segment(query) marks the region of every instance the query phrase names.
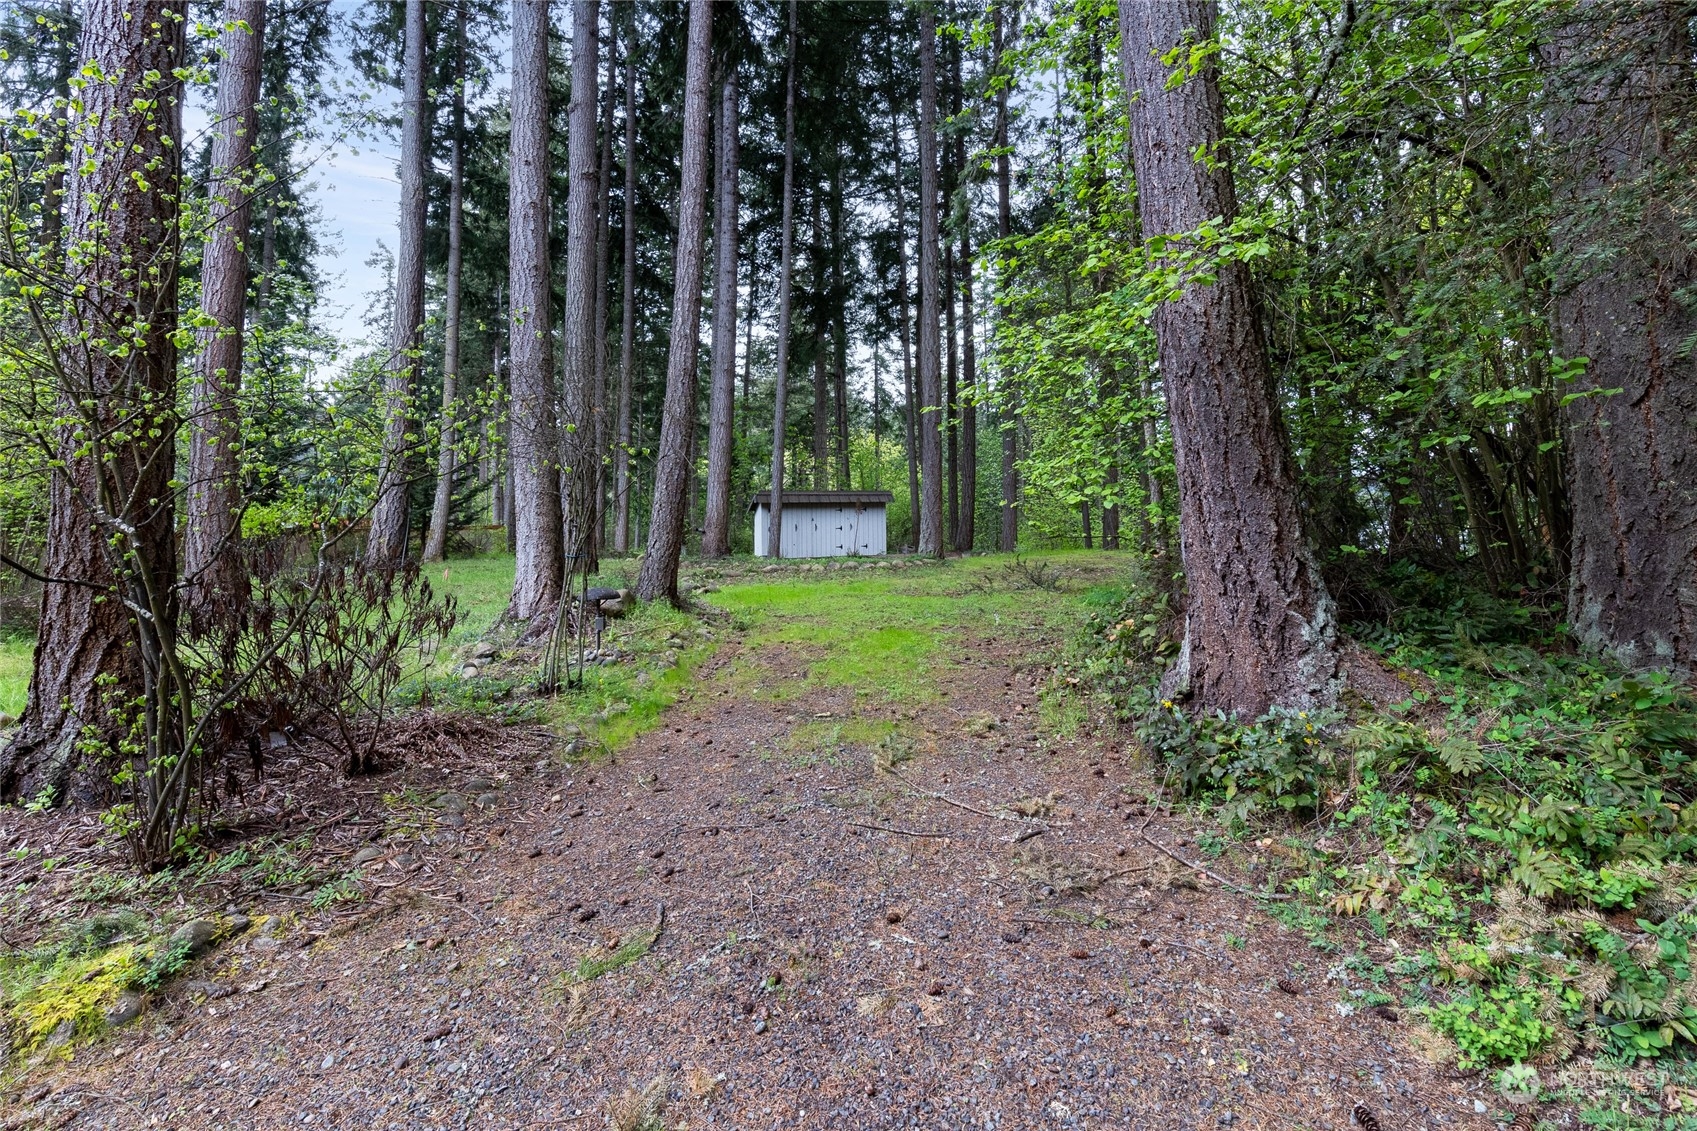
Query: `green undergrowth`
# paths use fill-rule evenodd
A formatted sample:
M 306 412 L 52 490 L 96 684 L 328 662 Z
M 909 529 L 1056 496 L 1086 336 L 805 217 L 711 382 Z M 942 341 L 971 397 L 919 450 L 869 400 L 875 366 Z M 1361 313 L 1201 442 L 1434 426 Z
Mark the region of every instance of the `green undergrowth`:
M 1377 991 L 1343 974 L 1358 1005 L 1367 992 L 1383 993 L 1424 1015 L 1436 1052 L 1466 1068 L 1527 1062 L 1556 1065 L 1583 1051 L 1615 1065 L 1697 1056 L 1697 983 L 1691 964 L 1697 925 L 1696 701 L 1684 685 L 1664 675 L 1628 673 L 1572 651 L 1562 626 L 1541 612 L 1409 567 L 1396 567 L 1386 577 L 1383 620 L 1348 626 L 1349 635 L 1380 657 L 1408 694 L 1387 711 L 1345 695 L 1341 709 L 1313 713 L 1279 710 L 1253 721 L 1198 714 L 1159 697 L 1154 678 L 1176 650 L 1178 626 L 1149 588 L 1133 587 L 1114 607 L 1095 610 L 1070 659 L 1083 684 L 1121 711 L 1171 792 L 1193 800 L 1233 838 L 1235 858 L 1264 887 L 1302 898 L 1268 908 L 1324 946 L 1336 946 L 1337 927 L 1396 940 L 1400 956 Z
M 563 975 L 562 981 L 566 984 L 585 984 L 637 962 L 649 953 L 659 935 L 658 929 L 649 928 L 638 931 L 611 949 L 599 948 L 581 957 L 572 970 Z
M 156 931 L 149 921 L 131 911 L 97 915 L 62 926 L 34 946 L 0 954 L 0 1006 L 13 1055 L 27 1058 L 45 1049 L 66 1049 L 98 1035 L 108 1027 L 108 1011 L 124 993 L 147 994 L 158 990 L 182 973 L 194 957 L 186 940 Z
M 12 719 L 19 717 L 25 709 L 33 662 L 34 638 L 21 635 L 0 636 L 0 714 Z
M 497 663 L 473 678 L 461 677 L 460 670 L 468 645 L 489 638 L 507 652 L 513 645 L 513 628 L 496 627 L 511 590 L 513 558 L 494 555 L 445 563 L 432 579 L 455 598 L 463 614 L 454 634 L 429 671 L 402 691 L 402 705 L 428 704 L 469 711 L 506 722 L 538 724 L 577 738 L 571 753 L 578 757 L 612 753 L 657 724 L 661 715 L 693 680 L 694 669 L 714 651 L 719 633 L 699 616 L 661 602 L 640 602 L 628 615 L 609 621 L 602 642 L 622 653 L 622 662 L 602 667 L 591 663 L 581 672 L 581 682 L 544 697 L 534 691 L 539 669 L 532 651 Z M 613 559 L 591 584 L 625 588 L 634 583 L 634 563 Z

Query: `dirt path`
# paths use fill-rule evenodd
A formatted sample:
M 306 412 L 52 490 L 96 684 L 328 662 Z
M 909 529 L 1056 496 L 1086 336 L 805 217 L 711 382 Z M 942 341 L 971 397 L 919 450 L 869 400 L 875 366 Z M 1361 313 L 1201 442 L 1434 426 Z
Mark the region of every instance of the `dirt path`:
M 1037 695 L 1014 640 L 978 639 L 932 676 L 942 693 L 915 707 L 827 686 L 787 700 L 763 694 L 800 674 L 808 658 L 782 645 L 722 651 L 658 728 L 607 762 L 556 777 L 517 774 L 497 806 L 437 839 L 434 885 L 409 897 L 405 880 L 390 889 L 400 909 L 339 937 L 251 934 L 224 947 L 172 1007 L 78 1054 L 12 1110 L 59 1128 L 284 1128 L 625 1128 L 1347 1128 L 1359 1102 L 1386 1128 L 1484 1126 L 1482 1084 L 1445 1078 L 1405 1047 L 1404 1025 L 1365 1013 L 1343 1016 L 1323 956 L 1255 906 L 1150 848 L 1139 832 L 1194 862 L 1193 832 L 1137 803 L 1146 789 L 1122 752 L 1094 739 L 1044 744 L 1035 727 Z M 651 952 L 587 981 L 570 976 L 584 958 L 633 958 L 658 926 Z M 1043 822 L 987 815 L 1023 798 Z M 381 875 L 407 876 L 410 859 L 373 861 Z M 898 737 L 855 744 L 870 722 Z M 644 1089 L 658 1120 L 642 1125 Z

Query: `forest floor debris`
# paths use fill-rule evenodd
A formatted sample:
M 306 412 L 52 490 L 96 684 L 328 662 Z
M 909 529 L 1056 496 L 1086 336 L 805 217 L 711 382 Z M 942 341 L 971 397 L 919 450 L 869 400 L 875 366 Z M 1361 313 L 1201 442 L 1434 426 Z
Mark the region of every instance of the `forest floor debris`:
M 548 737 L 518 726 L 456 754 L 445 746 L 355 784 L 338 803 L 300 801 L 286 830 L 320 824 L 309 855 L 229 866 L 230 888 L 188 889 L 186 899 L 230 902 L 250 919 L 128 1025 L 35 1059 L 11 1080 L 0 1116 L 61 1128 L 464 1127 L 600 1128 L 631 1117 L 670 1129 L 973 1127 L 1347 1128 L 1363 1103 L 1388 1127 L 1487 1127 L 1507 1116 L 1488 1078 L 1455 1079 L 1408 1047 L 1405 1027 L 1366 1013 L 1343 1015 L 1332 993 L 1279 994 L 1279 982 L 1324 984 L 1308 941 L 1250 897 L 1172 863 L 1141 840 L 1181 845 L 1198 832 L 1150 805 L 1156 788 L 1118 733 L 1082 724 L 1059 738 L 1044 725 L 1042 654 L 1084 591 L 980 593 L 950 577 L 960 566 L 901 573 L 759 578 L 714 595 L 739 622 L 662 715 L 605 761 L 561 765 Z M 821 716 L 891 724 L 911 743 L 904 776 L 948 792 L 908 789 L 875 769 L 878 740 L 841 742 L 829 756 L 801 757 L 792 736 Z M 1008 799 L 1053 797 L 1071 811 L 1037 842 L 1009 843 Z M 36 843 L 53 815 L 7 814 L 11 844 Z M 359 900 L 317 900 L 325 885 L 348 875 Z M 984 735 L 964 732 L 961 713 L 997 720 Z M 61 835 L 73 847 L 97 831 L 68 822 Z M 222 997 L 190 989 L 206 983 L 239 988 Z

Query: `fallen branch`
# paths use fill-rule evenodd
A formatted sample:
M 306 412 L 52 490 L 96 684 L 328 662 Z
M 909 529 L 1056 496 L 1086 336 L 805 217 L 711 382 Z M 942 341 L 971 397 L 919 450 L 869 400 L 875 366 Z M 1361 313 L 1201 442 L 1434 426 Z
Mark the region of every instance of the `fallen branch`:
M 846 824 L 853 827 L 913 837 L 947 839 L 954 835 L 949 833 L 917 830 L 910 830 L 876 824 L 851 821 L 845 821 Z
M 983 810 L 940 793 L 925 789 L 910 781 L 892 767 L 885 771 L 920 795 L 943 802 L 956 808 L 994 820 L 1011 821 L 1029 821 L 1045 830 L 1061 827 L 1067 827 L 1065 823 L 1053 822 L 1045 822 L 1034 818 L 1005 813 L 999 813 Z
M 1143 841 L 1177 862 L 1207 877 L 1224 888 L 1255 897 L 1272 900 L 1287 900 L 1292 898 L 1288 893 L 1264 892 L 1244 887 L 1226 880 L 1210 870 L 1186 859 L 1144 834 L 1140 834 Z

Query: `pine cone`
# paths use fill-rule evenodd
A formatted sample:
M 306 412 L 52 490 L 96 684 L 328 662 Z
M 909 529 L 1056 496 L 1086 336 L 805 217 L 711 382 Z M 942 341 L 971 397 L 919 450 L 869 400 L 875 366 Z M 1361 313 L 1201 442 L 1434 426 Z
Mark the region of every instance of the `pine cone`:
M 1293 996 L 1297 996 L 1303 993 L 1302 987 L 1286 978 L 1279 976 L 1276 980 L 1276 985 L 1278 989 L 1285 993 Z
M 1511 1131 L 1534 1131 L 1538 1120 L 1530 1110 L 1520 1110 L 1509 1126 Z
M 1354 1106 L 1353 1115 L 1356 1122 L 1364 1131 L 1382 1131 L 1381 1125 L 1375 1116 L 1363 1105 Z

